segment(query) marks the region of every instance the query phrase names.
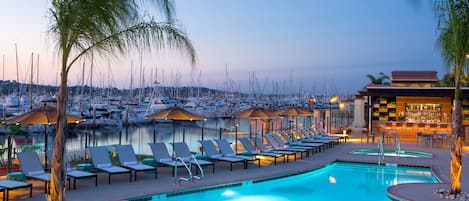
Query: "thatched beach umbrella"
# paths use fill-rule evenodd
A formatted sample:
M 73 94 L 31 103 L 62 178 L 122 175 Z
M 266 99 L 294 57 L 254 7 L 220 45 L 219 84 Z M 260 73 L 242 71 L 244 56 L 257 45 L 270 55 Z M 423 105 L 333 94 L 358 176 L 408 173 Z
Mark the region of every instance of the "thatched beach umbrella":
M 255 122 L 256 131 L 255 132 L 255 136 L 257 139 L 257 124 L 258 120 L 263 120 L 280 118 L 280 116 L 269 110 L 264 109 L 255 107 L 254 108 L 250 108 L 237 113 L 233 116 L 236 118 L 244 118 L 257 120 Z M 236 148 L 237 146 L 237 135 L 235 135 L 236 141 L 235 139 Z M 253 141 L 256 143 L 257 140 Z M 263 131 L 262 134 L 263 136 Z
M 196 114 L 194 114 L 184 109 L 179 107 L 174 106 L 169 108 L 161 110 L 155 113 L 146 116 L 146 118 L 151 119 L 172 120 L 173 124 L 173 136 L 172 141 L 174 145 L 175 142 L 175 125 L 176 121 L 190 121 L 205 120 L 206 118 Z M 174 149 L 173 151 L 173 157 L 174 155 Z
M 48 148 L 48 144 L 47 125 L 56 124 L 58 117 L 57 109 L 56 108 L 46 104 L 44 105 L 33 109 L 29 111 L 19 115 L 6 120 L 7 125 L 8 124 L 34 125 L 37 124 L 44 125 L 44 136 L 45 146 L 44 150 L 45 158 L 45 168 L 47 168 L 47 156 L 46 152 Z M 78 123 L 83 120 L 79 117 L 71 115 L 67 115 L 67 123 Z
M 295 117 L 295 118 L 299 116 L 312 116 L 313 114 L 314 113 L 310 112 L 298 107 L 290 107 L 288 108 L 279 110 L 275 112 L 277 114 L 281 116 Z M 290 127 L 291 129 L 291 124 Z

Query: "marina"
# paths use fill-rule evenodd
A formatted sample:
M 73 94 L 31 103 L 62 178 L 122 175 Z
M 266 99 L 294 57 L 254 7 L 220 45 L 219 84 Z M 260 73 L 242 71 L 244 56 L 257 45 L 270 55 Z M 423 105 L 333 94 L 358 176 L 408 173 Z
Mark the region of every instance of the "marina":
M 442 201 L 450 200 L 469 201 L 468 159 L 469 147 L 469 0 L 389 1 L 298 0 L 294 3 L 269 0 L 231 1 L 208 0 L 200 1 L 160 0 L 146 1 L 124 0 L 14 0 L 0 7 L 0 68 L 0 196 L 2 200 L 49 201 L 148 201 L 152 200 L 291 201 L 323 200 Z

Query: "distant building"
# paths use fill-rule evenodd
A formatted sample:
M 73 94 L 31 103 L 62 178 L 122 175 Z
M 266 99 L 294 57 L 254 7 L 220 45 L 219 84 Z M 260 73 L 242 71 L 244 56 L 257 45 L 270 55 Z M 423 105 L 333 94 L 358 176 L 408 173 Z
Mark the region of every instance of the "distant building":
M 435 85 L 438 81 L 437 72 L 435 71 L 392 71 L 391 73 L 391 77 L 390 77 L 392 84 L 392 86 L 399 87 L 431 87 Z

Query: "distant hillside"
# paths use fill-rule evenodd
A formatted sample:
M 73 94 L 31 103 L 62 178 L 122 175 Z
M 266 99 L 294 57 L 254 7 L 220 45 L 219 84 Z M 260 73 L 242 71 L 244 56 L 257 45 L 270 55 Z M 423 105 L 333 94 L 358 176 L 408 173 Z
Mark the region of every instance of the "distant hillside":
M 218 98 L 222 98 L 228 96 L 224 91 L 215 89 L 211 89 L 206 87 L 178 87 L 158 86 L 157 90 L 160 96 L 169 97 L 185 98 L 190 97 L 204 97 L 208 96 Z M 20 94 L 29 94 L 30 85 L 25 83 L 18 83 L 15 81 L 5 80 L 7 81 L 0 80 L 0 95 L 6 95 L 18 92 L 19 89 Z M 141 89 L 139 88 L 133 89 L 131 92 L 129 89 L 107 88 L 99 88 L 93 87 L 92 93 L 96 96 L 105 96 L 109 95 L 116 96 L 136 96 Z M 49 85 L 39 85 L 33 84 L 32 87 L 33 93 L 40 94 L 56 94 L 58 87 Z M 69 94 L 73 96 L 79 94 L 90 95 L 90 86 L 84 86 L 83 89 L 79 86 L 69 86 Z M 153 90 L 153 87 L 146 87 L 143 91 L 145 96 L 149 96 Z M 230 96 L 242 97 L 246 97 L 247 94 L 236 92 L 230 94 Z

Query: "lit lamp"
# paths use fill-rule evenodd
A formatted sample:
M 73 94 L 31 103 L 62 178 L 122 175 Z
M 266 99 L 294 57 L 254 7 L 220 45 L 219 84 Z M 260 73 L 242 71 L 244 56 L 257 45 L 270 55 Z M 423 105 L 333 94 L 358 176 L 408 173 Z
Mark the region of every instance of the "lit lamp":
M 310 116 L 311 120 L 311 124 L 312 126 L 314 121 L 315 123 L 314 119 L 314 115 L 315 104 L 316 100 L 314 96 L 311 96 L 309 99 L 308 103 L 309 111 L 313 113 L 313 115 Z
M 330 112 L 329 121 L 328 128 L 328 132 L 331 133 L 332 115 L 332 104 L 338 101 L 339 100 L 339 96 L 333 96 L 330 100 L 330 108 L 329 106 Z

